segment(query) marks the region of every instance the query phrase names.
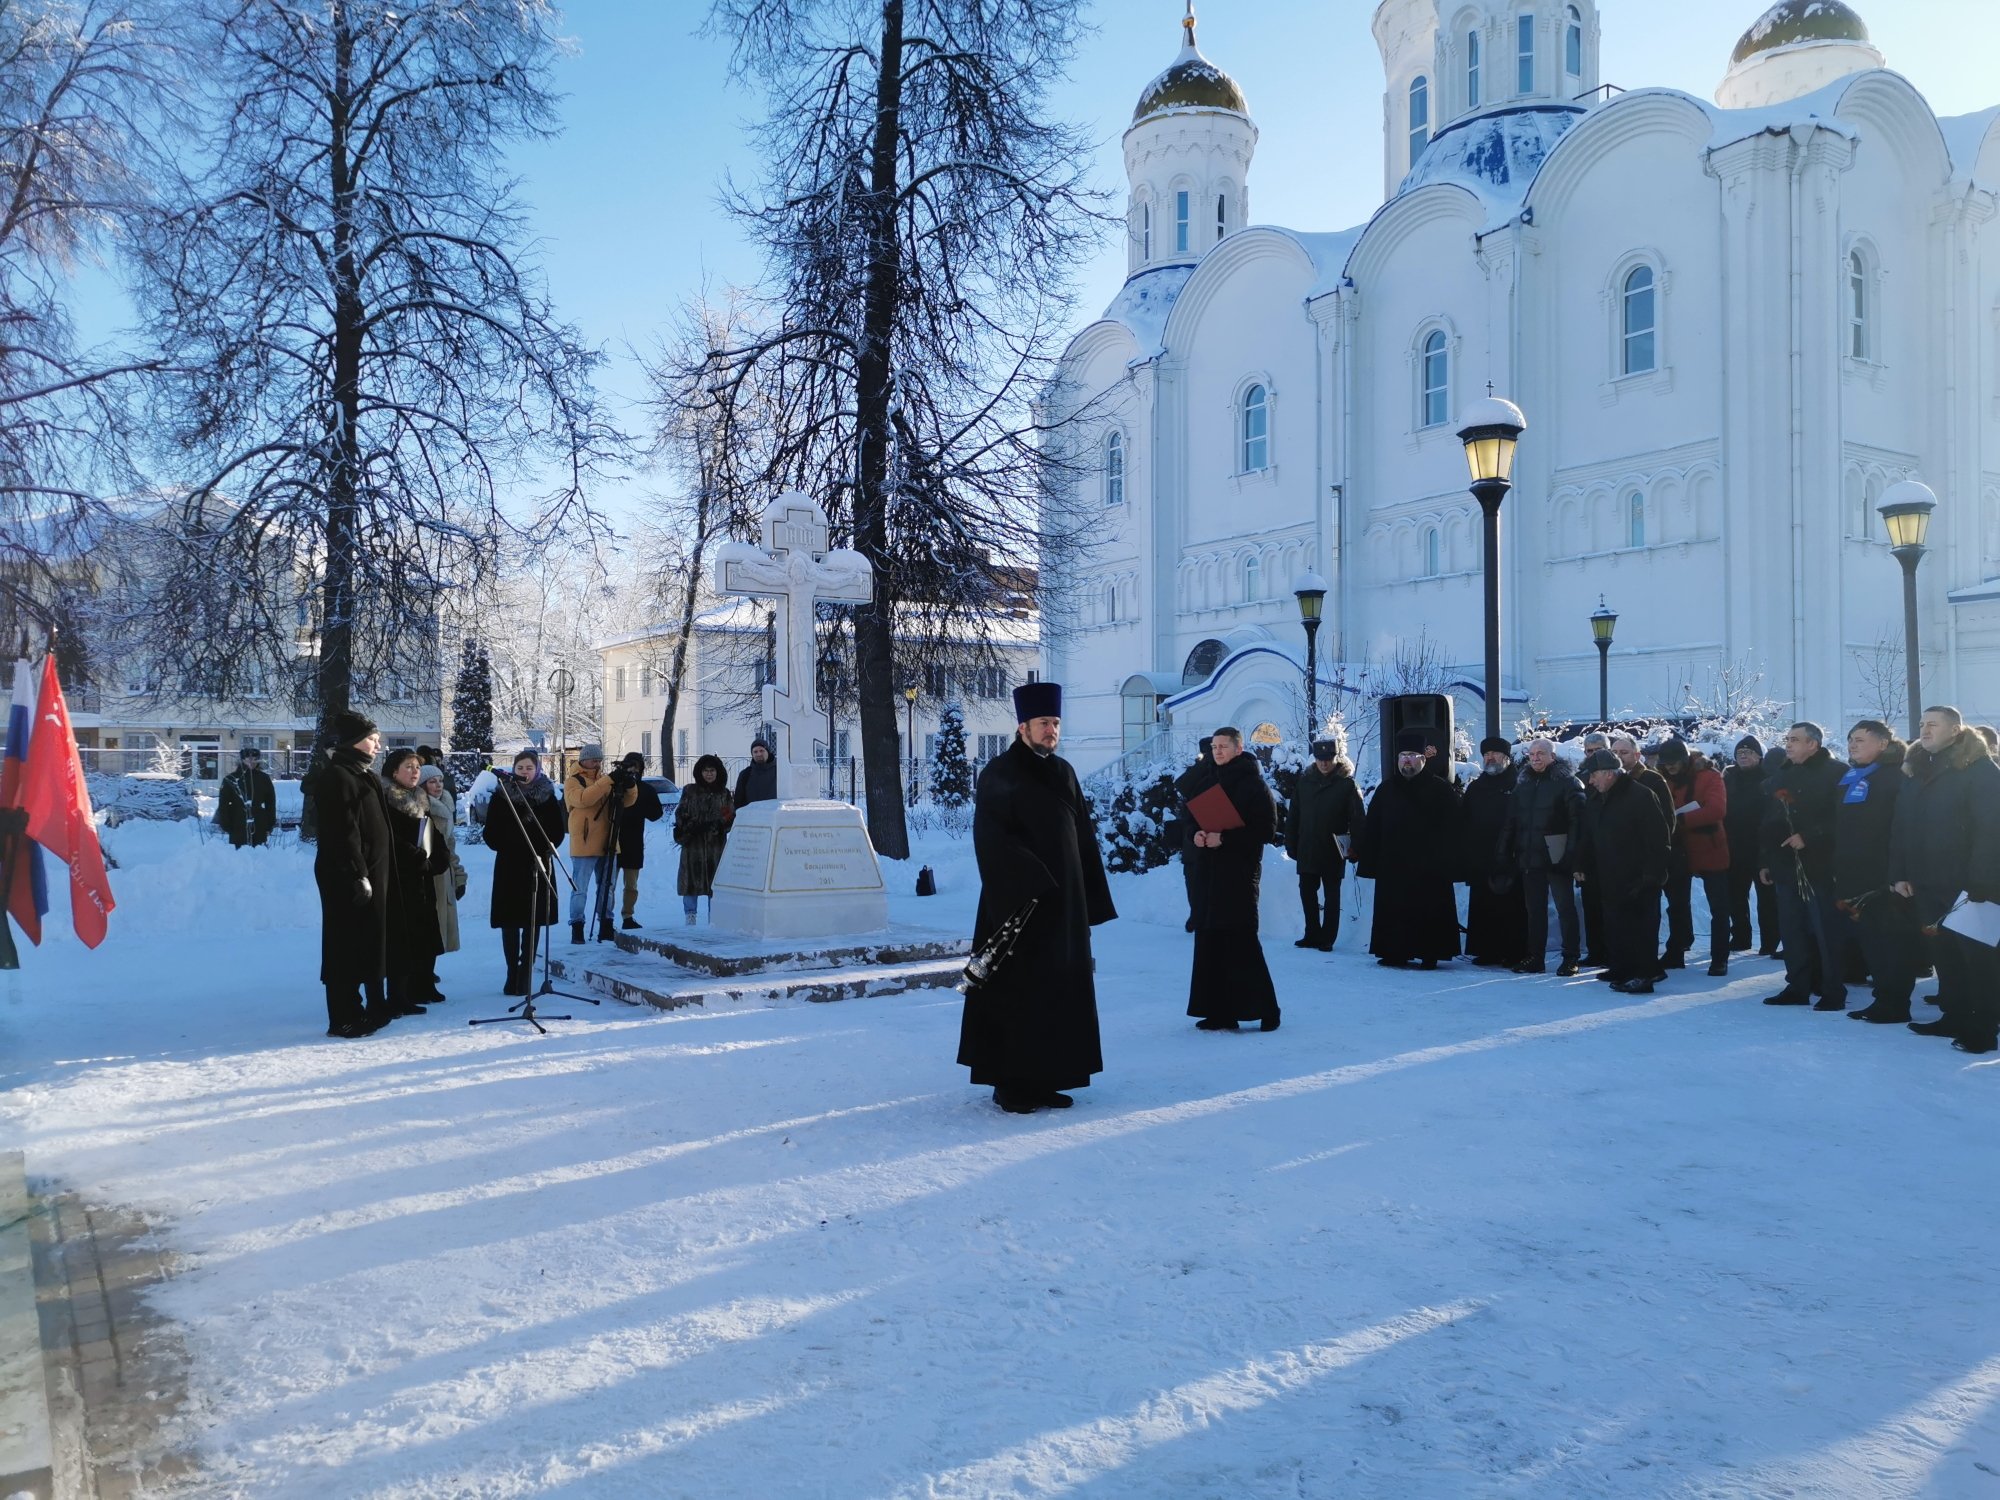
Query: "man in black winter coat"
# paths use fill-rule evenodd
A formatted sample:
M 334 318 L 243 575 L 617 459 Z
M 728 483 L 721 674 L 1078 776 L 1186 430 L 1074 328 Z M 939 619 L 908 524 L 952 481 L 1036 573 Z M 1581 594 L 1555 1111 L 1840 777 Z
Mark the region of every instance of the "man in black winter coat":
M 330 1037 L 356 1038 L 381 1028 L 391 1018 L 384 985 L 390 968 L 389 928 L 398 877 L 384 789 L 371 767 L 381 744 L 375 724 L 351 710 L 335 716 L 330 727 L 335 747 L 314 788 L 318 826 L 314 871 L 322 908 L 322 982 L 325 987 Z
M 1504 832 L 1519 775 L 1508 740 L 1494 735 L 1481 742 L 1481 774 L 1466 786 L 1460 800 L 1460 847 L 1458 879 L 1468 886 L 1465 950 L 1477 966 L 1518 968 L 1524 957 L 1525 912 L 1515 870 L 1504 854 Z
M 240 752 L 239 768 L 221 782 L 214 821 L 227 835 L 232 847 L 263 846 L 276 825 L 275 789 L 272 778 L 261 769 L 261 752 L 255 747 L 247 747 Z
M 1011 1114 L 1072 1105 L 1064 1090 L 1084 1087 L 1103 1067 L 1094 989 L 1090 928 L 1116 918 L 1092 818 L 1072 767 L 1055 753 L 1060 737 L 1061 687 L 1052 683 L 1030 683 L 1014 691 L 1018 733 L 1009 748 L 982 768 L 975 787 L 973 841 L 982 886 L 972 943 L 982 951 L 1005 924 L 1036 903 L 1009 955 L 988 979 L 966 990 L 957 1061 L 970 1069 L 973 1084 L 993 1087 L 995 1103 Z
M 753 740 L 750 750 L 750 761 L 738 775 L 733 797 L 733 807 L 739 811 L 746 805 L 777 798 L 776 764 L 771 746 L 761 738 Z
M 1953 707 L 1934 706 L 1923 711 L 1918 745 L 1908 752 L 1892 837 L 1890 869 L 1897 891 L 1912 900 L 1925 928 L 1939 927 L 1931 949 L 1940 984 L 1935 1001 L 1944 1013 L 1939 1022 L 1911 1024 L 1918 1033 L 1952 1036 L 1958 1049 L 1979 1054 L 1996 1051 L 1996 1031 L 2000 1031 L 2000 951 L 1938 925 L 1962 896 L 1978 902 L 2000 902 L 2000 766 L 1991 759 L 1984 741 Z
M 1815 956 L 1821 995 L 1818 1010 L 1845 1010 L 1844 962 L 1834 886 L 1835 811 L 1846 765 L 1824 748 L 1824 733 L 1817 724 L 1802 720 L 1790 727 L 1784 738 L 1784 762 L 1769 782 L 1769 800 L 1762 828 L 1763 863 L 1758 878 L 1775 889 L 1784 948 L 1786 986 L 1763 1002 L 1768 1005 L 1811 1005 Z
M 1754 946 L 1764 956 L 1775 956 L 1779 946 L 1778 923 L 1774 890 L 1757 879 L 1761 864 L 1762 821 L 1766 811 L 1765 756 L 1763 744 L 1755 735 L 1745 735 L 1735 747 L 1734 764 L 1724 772 L 1727 807 L 1725 826 L 1730 852 L 1730 950 L 1745 953 Z M 1755 940 L 1753 944 L 1752 899 L 1755 903 Z
M 1370 951 L 1384 967 L 1404 967 L 1413 961 L 1426 970 L 1458 955 L 1460 934 L 1453 885 L 1459 793 L 1456 784 L 1428 773 L 1425 738 L 1421 731 L 1407 730 L 1397 737 L 1397 775 L 1379 785 L 1369 803 L 1358 848 L 1357 874 L 1376 882 Z
M 1916 924 L 1911 903 L 1890 891 L 1890 858 L 1895 809 L 1905 779 L 1901 773 L 1907 749 L 1884 722 L 1865 719 L 1855 725 L 1848 738 L 1849 768 L 1842 777 L 1835 817 L 1834 878 L 1837 916 L 1834 923 L 1843 953 L 1860 952 L 1872 981 L 1873 1004 L 1849 1013 L 1851 1018 L 1880 1023 L 1908 1022 L 1915 977 Z
M 1613 990 L 1630 994 L 1652 993 L 1657 972 L 1660 900 L 1667 876 L 1671 821 L 1649 789 L 1624 770 L 1614 752 L 1598 751 L 1587 757 L 1583 765 L 1595 796 L 1588 809 L 1578 864 L 1579 877 L 1598 887 L 1603 912 L 1608 968 Z
M 1672 791 L 1662 775 L 1646 763 L 1643 753 L 1635 738 L 1629 735 L 1620 734 L 1612 736 L 1609 748 L 1617 758 L 1628 779 L 1638 784 L 1652 795 L 1671 829 L 1674 821 L 1676 802 Z M 1652 928 L 1653 933 L 1654 961 L 1650 972 L 1655 980 L 1664 980 L 1667 972 L 1660 955 L 1660 931 L 1664 914 L 1664 898 L 1661 911 L 1655 913 Z M 1671 843 L 1669 859 L 1671 865 Z
M 1513 788 L 1503 833 L 1503 855 L 1519 879 L 1524 919 L 1524 955 L 1515 972 L 1545 973 L 1550 902 L 1556 906 L 1561 946 L 1560 977 L 1572 977 L 1580 971 L 1580 925 L 1573 872 L 1582 819 L 1584 792 L 1548 739 L 1536 739 L 1528 747 L 1527 760 Z
M 1350 762 L 1341 754 L 1338 740 L 1326 739 L 1313 742 L 1314 762 L 1299 772 L 1284 828 L 1286 847 L 1296 865 L 1306 933 L 1296 946 L 1330 953 L 1338 935 L 1342 884 L 1352 840 L 1366 815 Z

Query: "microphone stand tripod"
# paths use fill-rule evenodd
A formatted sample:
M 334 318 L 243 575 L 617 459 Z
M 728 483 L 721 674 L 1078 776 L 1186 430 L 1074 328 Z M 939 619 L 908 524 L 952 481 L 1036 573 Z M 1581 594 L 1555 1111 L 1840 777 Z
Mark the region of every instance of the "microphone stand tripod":
M 538 934 L 541 941 L 543 968 L 541 984 L 530 995 L 509 1007 L 506 1015 L 468 1019 L 468 1026 L 524 1021 L 541 1034 L 548 1034 L 542 1020 L 574 1020 L 572 1015 L 538 1015 L 535 1001 L 550 995 L 599 1006 L 600 999 L 555 988 L 550 968 L 553 945 L 547 935 L 548 924 L 541 922 L 540 896 L 546 884 L 555 898 L 555 886 L 549 871 L 552 865 L 575 890 L 574 880 L 556 857 L 555 847 L 539 825 L 524 817 L 515 800 L 519 791 L 504 781 L 495 791 L 492 801 L 504 802 L 525 847 L 535 856 L 535 870 L 531 884 L 530 922 L 524 929 L 525 940 L 532 944 Z M 531 950 L 528 963 L 532 980 L 533 959 Z M 489 801 L 488 823 L 494 819 Z

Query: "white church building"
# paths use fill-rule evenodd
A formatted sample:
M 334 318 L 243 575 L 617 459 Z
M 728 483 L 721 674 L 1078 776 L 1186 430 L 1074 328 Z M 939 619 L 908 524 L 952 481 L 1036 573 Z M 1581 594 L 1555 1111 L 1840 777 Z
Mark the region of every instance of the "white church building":
M 1611 707 L 1659 713 L 1744 665 L 1764 675 L 1760 693 L 1838 728 L 1903 697 L 1879 679 L 1902 645 L 1902 576 L 1874 507 L 1887 486 L 1914 477 L 1939 497 L 1919 578 L 1926 698 L 2000 718 L 2000 108 L 1941 120 L 1841 0 L 1781 0 L 1738 43 L 1712 102 L 1670 89 L 1600 89 L 1600 12 L 1593 0 L 1382 0 L 1372 23 L 1385 71 L 1385 202 L 1365 225 L 1329 233 L 1250 225 L 1255 125 L 1240 87 L 1197 50 L 1191 13 L 1177 61 L 1145 88 L 1125 137 L 1130 277 L 1103 317 L 1074 337 L 1052 400 L 1088 461 L 1073 468 L 1098 541 L 1045 626 L 1046 671 L 1066 686 L 1065 752 L 1088 772 L 1164 733 L 1190 736 L 1224 722 L 1294 736 L 1302 726 L 1304 639 L 1292 585 L 1310 570 L 1327 580 L 1319 701 L 1423 632 L 1442 649 L 1464 721 L 1484 718 L 1481 523 L 1457 433 L 1460 414 L 1491 390 L 1521 406 L 1529 422 L 1503 513 L 1503 718 L 1596 719 L 1599 668 L 1588 619 L 1604 599 L 1620 615 L 1611 662 Z

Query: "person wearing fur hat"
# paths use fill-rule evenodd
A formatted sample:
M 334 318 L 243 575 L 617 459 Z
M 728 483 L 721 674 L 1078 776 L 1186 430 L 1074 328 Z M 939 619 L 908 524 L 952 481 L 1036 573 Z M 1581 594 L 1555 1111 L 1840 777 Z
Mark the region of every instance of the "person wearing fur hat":
M 727 786 L 726 769 L 717 755 L 705 754 L 696 761 L 676 809 L 672 836 L 681 849 L 676 889 L 682 899 L 686 925 L 696 924 L 700 898 L 712 895 L 712 885 L 736 810 Z
M 1312 742 L 1313 762 L 1298 775 L 1286 820 L 1285 844 L 1296 866 L 1306 932 L 1296 946 L 1331 952 L 1339 931 L 1342 883 L 1354 840 L 1365 818 L 1364 803 L 1354 778 L 1352 763 L 1345 757 L 1337 740 L 1326 738 Z
M 614 806 L 630 808 L 636 801 L 637 777 L 606 776 L 603 769 L 604 753 L 601 743 L 585 743 L 579 750 L 577 767 L 565 780 L 563 793 L 568 823 L 568 835 L 573 881 L 569 910 L 572 944 L 584 943 L 586 909 L 597 912 L 598 941 L 612 941 L 611 892 L 615 838 Z M 589 904 L 593 880 L 595 884 L 595 905 Z
M 1705 757 L 1676 736 L 1666 740 L 1659 750 L 1658 770 L 1673 796 L 1672 839 L 1666 897 L 1669 942 L 1662 966 L 1669 970 L 1683 967 L 1694 938 L 1691 895 L 1694 882 L 1700 880 L 1710 921 L 1710 977 L 1723 977 L 1728 973 L 1729 927 L 1727 791 L 1722 777 Z
M 318 821 L 314 869 L 322 910 L 321 980 L 325 988 L 329 1036 L 353 1039 L 378 1030 L 391 1019 L 385 986 L 389 968 L 389 911 L 397 877 L 385 797 L 371 766 L 380 749 L 380 736 L 372 720 L 350 710 L 335 715 L 329 725 L 331 750 L 313 788 Z
M 760 736 L 751 742 L 749 763 L 740 771 L 736 782 L 733 799 L 735 808 L 739 810 L 756 802 L 777 799 L 777 768 L 771 745 Z
M 1237 1030 L 1245 1019 L 1258 1021 L 1263 1032 L 1279 1029 L 1280 1009 L 1258 934 L 1263 855 L 1275 829 L 1276 808 L 1255 756 L 1244 752 L 1241 730 L 1229 725 L 1211 733 L 1210 763 L 1185 772 L 1174 785 L 1178 796 L 1196 817 L 1194 860 L 1196 926 L 1187 1013 L 1203 1031 Z M 1219 789 L 1234 813 L 1234 827 L 1208 826 L 1194 800 L 1212 789 Z
M 1481 774 L 1466 787 L 1460 800 L 1459 857 L 1458 879 L 1468 886 L 1465 950 L 1477 966 L 1515 968 L 1524 962 L 1526 912 L 1515 870 L 1505 856 L 1505 827 L 1520 773 L 1513 760 L 1511 741 L 1491 735 L 1481 742 Z
M 1628 772 L 1617 754 L 1608 749 L 1591 752 L 1582 765 L 1594 797 L 1587 805 L 1578 857 L 1578 878 L 1598 887 L 1602 905 L 1608 976 L 1614 990 L 1630 994 L 1652 993 L 1657 973 L 1660 894 L 1667 876 L 1670 835 L 1669 819 L 1648 787 Z
M 1775 957 L 1779 944 L 1775 891 L 1759 881 L 1761 830 L 1766 794 L 1765 751 L 1760 738 L 1746 733 L 1734 747 L 1734 764 L 1723 773 L 1728 806 L 1724 825 L 1730 852 L 1730 950 L 1745 953 L 1754 947 L 1761 956 Z M 1754 897 L 1755 930 L 1751 926 Z
M 1397 737 L 1396 775 L 1379 786 L 1370 800 L 1356 849 L 1358 875 L 1376 881 L 1370 952 L 1383 967 L 1402 967 L 1415 963 L 1427 971 L 1460 954 L 1460 934 L 1453 883 L 1459 794 L 1456 784 L 1426 772 L 1429 747 L 1422 731 L 1406 730 Z
M 1089 929 L 1115 919 L 1094 821 L 1071 765 L 1058 755 L 1063 689 L 1055 683 L 1032 682 L 1014 690 L 1017 732 L 1009 747 L 982 767 L 975 786 L 973 840 L 981 886 L 973 937 L 974 952 L 987 954 L 1006 931 L 1015 931 L 1014 942 L 987 977 L 966 987 L 957 1062 L 969 1069 L 973 1085 L 992 1088 L 995 1105 L 1017 1115 L 1074 1103 L 1067 1091 L 1085 1087 L 1103 1067 Z
M 1960 1050 L 1983 1054 L 2000 1048 L 2000 951 L 1939 925 L 1961 896 L 1977 902 L 2000 902 L 2000 768 L 1986 751 L 1984 739 L 1967 726 L 1956 708 L 1933 705 L 1922 714 L 1918 745 L 1909 750 L 1903 770 L 1909 782 L 1898 793 L 1890 866 L 1895 891 L 1913 903 L 1923 928 L 1935 931 L 1931 951 L 1940 986 L 1934 999 L 1944 1015 L 1936 1022 L 1910 1023 L 1918 1034 L 1949 1036 Z
M 390 902 L 388 997 L 392 1016 L 424 1014 L 426 1004 L 444 1000 L 434 982 L 437 959 L 443 950 L 434 891 L 434 877 L 449 870 L 449 853 L 431 837 L 430 800 L 418 783 L 423 764 L 414 748 L 401 746 L 386 757 L 381 771 L 397 875 Z

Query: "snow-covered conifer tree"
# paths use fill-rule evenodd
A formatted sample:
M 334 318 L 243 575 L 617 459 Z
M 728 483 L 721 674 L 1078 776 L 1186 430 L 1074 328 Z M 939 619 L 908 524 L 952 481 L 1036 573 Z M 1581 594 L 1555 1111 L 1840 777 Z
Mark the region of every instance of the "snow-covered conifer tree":
M 932 798 L 941 808 L 954 809 L 966 805 L 971 799 L 973 791 L 973 773 L 967 756 L 962 706 L 949 702 L 941 713 L 931 771 Z

